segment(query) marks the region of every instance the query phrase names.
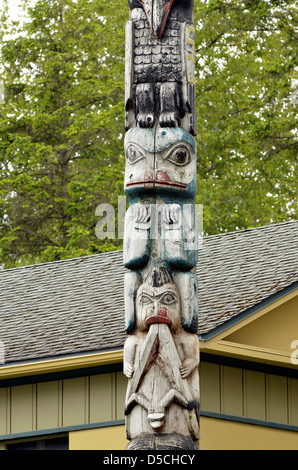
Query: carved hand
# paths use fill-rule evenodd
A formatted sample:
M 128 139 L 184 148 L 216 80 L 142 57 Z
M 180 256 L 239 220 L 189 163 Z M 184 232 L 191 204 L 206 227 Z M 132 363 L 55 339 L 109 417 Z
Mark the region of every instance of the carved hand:
M 181 374 L 182 378 L 186 378 L 192 371 L 196 366 L 196 361 L 192 358 L 189 358 L 185 359 L 179 369 Z
M 131 364 L 129 364 L 124 367 L 124 373 L 128 378 L 132 378 L 132 377 L 134 373 L 134 366 Z

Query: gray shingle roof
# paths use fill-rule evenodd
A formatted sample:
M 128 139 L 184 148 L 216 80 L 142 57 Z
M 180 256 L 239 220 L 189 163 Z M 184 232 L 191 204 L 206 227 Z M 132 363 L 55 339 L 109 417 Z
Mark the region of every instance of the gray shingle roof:
M 236 232 L 213 236 L 204 239 L 203 247 L 199 252 L 199 259 L 197 272 L 199 277 L 199 292 L 200 334 L 207 333 L 227 321 L 298 281 L 298 221 L 282 223 Z
M 91 256 L 0 271 L 0 339 L 5 344 L 5 363 L 88 352 L 121 347 L 126 337 L 124 329 L 123 277 L 125 270 L 122 264 L 122 251 Z M 241 231 L 206 237 L 200 249 L 197 271 L 199 280 L 199 333 L 204 335 L 258 303 L 298 281 L 298 220 Z

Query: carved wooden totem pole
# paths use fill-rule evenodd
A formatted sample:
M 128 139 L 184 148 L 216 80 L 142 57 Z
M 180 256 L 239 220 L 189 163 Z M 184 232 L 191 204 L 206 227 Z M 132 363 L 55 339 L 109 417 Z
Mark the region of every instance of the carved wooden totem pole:
M 127 269 L 125 276 L 125 309 L 127 338 L 124 349 L 124 373 L 129 378 L 125 407 L 127 437 L 130 442 L 126 449 L 179 449 L 198 450 L 199 432 L 199 404 L 200 400 L 198 367 L 199 363 L 197 280 L 195 269 L 197 258 L 197 231 L 195 205 L 196 183 L 196 159 L 195 124 L 193 0 L 129 0 L 130 18 L 126 26 L 126 80 L 125 101 L 126 123 L 125 152 L 126 158 L 125 181 L 125 192 L 130 204 L 125 221 L 124 250 L 124 264 Z

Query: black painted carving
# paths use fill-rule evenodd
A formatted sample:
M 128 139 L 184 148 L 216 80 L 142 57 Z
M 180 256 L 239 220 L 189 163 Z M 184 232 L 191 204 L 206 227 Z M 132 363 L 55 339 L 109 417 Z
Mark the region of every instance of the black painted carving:
M 126 130 L 136 125 L 143 128 L 153 127 L 156 121 L 162 127 L 183 127 L 190 133 L 195 134 L 194 71 L 194 30 L 192 23 L 193 0 L 129 0 L 132 27 L 126 33 L 133 36 L 126 41 L 131 42 L 131 82 L 128 86 L 126 101 Z M 133 120 L 127 116 L 130 112 L 134 115 Z

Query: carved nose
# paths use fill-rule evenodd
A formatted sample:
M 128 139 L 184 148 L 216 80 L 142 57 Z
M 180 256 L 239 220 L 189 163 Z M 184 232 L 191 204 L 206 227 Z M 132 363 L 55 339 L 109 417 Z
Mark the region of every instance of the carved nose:
M 159 170 L 156 175 L 156 181 L 163 182 L 169 182 L 171 181 L 169 176 L 167 172 L 165 171 Z
M 152 182 L 153 180 L 153 172 L 151 171 L 146 171 L 144 175 L 144 181 L 147 182 Z
M 167 309 L 165 307 L 162 307 L 158 308 L 158 315 L 162 316 L 163 317 L 167 317 Z
M 157 315 L 158 315 L 162 317 L 166 317 L 168 316 L 167 312 L 167 308 L 163 307 L 159 307 L 158 309 L 157 307 Z M 149 307 L 148 308 L 146 312 L 148 317 L 149 316 L 154 315 L 154 314 L 156 311 L 156 306 L 151 306 Z

